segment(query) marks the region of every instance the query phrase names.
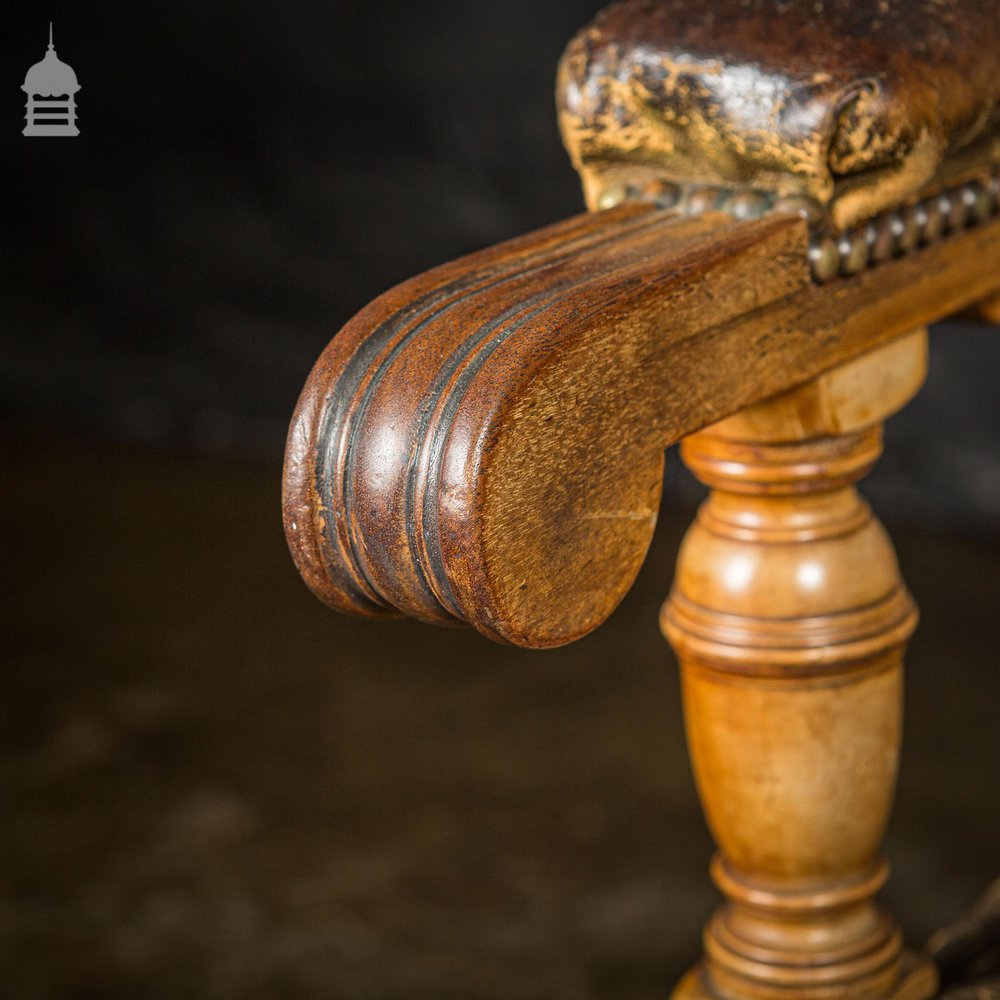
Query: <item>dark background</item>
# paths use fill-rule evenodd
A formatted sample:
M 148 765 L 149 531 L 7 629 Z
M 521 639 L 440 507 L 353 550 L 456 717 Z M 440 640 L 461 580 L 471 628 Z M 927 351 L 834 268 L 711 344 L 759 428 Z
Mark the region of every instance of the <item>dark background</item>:
M 79 73 L 79 139 L 62 143 L 30 141 L 20 135 L 24 95 L 11 85 L 2 94 L 10 259 L 13 355 L 4 372 L 4 393 L 16 418 L 172 446 L 277 456 L 294 399 L 318 351 L 349 316 L 388 286 L 436 263 L 582 210 L 579 188 L 554 126 L 554 66 L 568 37 L 601 5 L 564 2 L 368 4 L 357 2 L 68 6 L 54 14 L 56 50 Z M 3 32 L 4 64 L 21 72 L 44 55 L 48 13 Z
M 24 96 L 12 81 L 1 93 L 6 204 L 2 406 L 16 423 L 168 447 L 278 457 L 296 393 L 319 350 L 346 319 L 384 288 L 434 264 L 581 210 L 578 184 L 557 137 L 553 96 L 554 67 L 565 42 L 602 4 L 580 0 L 446 3 L 259 2 L 56 5 L 8 20 L 2 39 L 4 64 L 15 77 L 44 54 L 49 16 L 55 21 L 56 51 L 78 71 L 80 138 L 52 143 L 20 136 Z M 922 396 L 891 426 L 892 449 L 868 487 L 902 516 L 989 528 L 1000 520 L 1000 340 L 988 328 L 952 327 L 935 338 L 932 376 Z
M 344 321 L 386 287 L 436 263 L 581 210 L 580 187 L 557 138 L 553 96 L 554 66 L 566 41 L 602 4 L 565 0 L 407 4 L 257 2 L 21 5 L 4 11 L 0 103 L 4 212 L 0 396 L 5 460 L 0 490 L 7 568 L 0 736 L 0 996 L 73 997 L 621 998 L 660 997 L 698 951 L 698 930 L 716 899 L 704 871 L 711 853 L 686 764 L 675 673 L 655 623 L 682 531 L 702 491 L 671 458 L 663 523 L 635 591 L 602 630 L 568 648 L 538 655 L 494 646 L 473 633 L 355 622 L 329 614 L 300 585 L 281 540 L 278 498 L 282 441 L 294 400 L 316 355 Z M 925 618 L 910 653 L 907 750 L 888 848 L 897 872 L 887 896 L 916 943 L 967 905 L 995 871 L 1000 818 L 996 609 L 1000 589 L 1000 339 L 991 328 L 953 324 L 935 331 L 927 388 L 888 428 L 888 450 L 865 489 L 893 533 Z M 58 55 L 78 72 L 79 138 L 23 138 L 23 73 L 43 55 L 51 16 Z

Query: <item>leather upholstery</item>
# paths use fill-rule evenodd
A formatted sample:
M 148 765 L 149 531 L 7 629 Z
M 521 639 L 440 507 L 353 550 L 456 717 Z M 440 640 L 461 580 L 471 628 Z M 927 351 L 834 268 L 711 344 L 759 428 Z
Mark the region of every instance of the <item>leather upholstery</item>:
M 668 180 L 753 188 L 814 197 L 830 206 L 837 224 L 845 225 L 906 199 L 959 162 L 983 163 L 1000 159 L 1000 0 L 626 0 L 605 10 L 571 42 L 560 65 L 558 95 L 563 138 L 584 179 L 590 201 L 609 178 L 646 173 Z

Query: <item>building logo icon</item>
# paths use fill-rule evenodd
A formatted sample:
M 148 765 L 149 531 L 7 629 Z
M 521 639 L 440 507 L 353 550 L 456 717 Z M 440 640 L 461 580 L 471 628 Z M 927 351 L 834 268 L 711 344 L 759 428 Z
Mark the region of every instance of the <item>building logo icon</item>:
M 27 124 L 23 131 L 25 136 L 77 136 L 75 94 L 81 89 L 74 70 L 57 57 L 52 40 L 52 25 L 50 21 L 48 49 L 43 59 L 28 69 L 22 89 L 27 94 L 26 115 Z

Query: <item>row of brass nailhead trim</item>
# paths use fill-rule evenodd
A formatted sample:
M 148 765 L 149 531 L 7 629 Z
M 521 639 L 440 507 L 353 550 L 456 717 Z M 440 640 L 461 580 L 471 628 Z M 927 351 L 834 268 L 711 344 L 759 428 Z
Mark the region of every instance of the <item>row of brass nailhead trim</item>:
M 811 235 L 809 257 L 812 276 L 819 283 L 825 283 L 840 275 L 852 275 L 891 258 L 905 255 L 920 247 L 936 242 L 947 233 L 985 222 L 1000 209 L 1000 175 L 994 173 L 987 182 L 971 181 L 928 197 L 912 205 L 881 213 L 866 223 L 839 234 L 819 230 Z
M 606 209 L 626 201 L 650 201 L 663 209 L 678 209 L 686 215 L 696 215 L 709 210 L 725 211 L 738 219 L 753 219 L 771 212 L 798 212 L 810 226 L 809 264 L 813 278 L 817 283 L 826 283 L 838 276 L 852 275 L 893 257 L 898 257 L 937 240 L 947 233 L 986 221 L 1000 210 L 1000 168 L 995 168 L 988 181 L 970 181 L 930 196 L 914 204 L 881 213 L 867 222 L 840 233 L 835 232 L 830 225 L 825 209 L 818 201 L 804 196 L 777 196 L 772 192 L 748 189 L 734 190 L 709 186 L 678 185 L 656 179 L 643 185 L 615 185 L 602 192 L 597 203 L 598 209 Z

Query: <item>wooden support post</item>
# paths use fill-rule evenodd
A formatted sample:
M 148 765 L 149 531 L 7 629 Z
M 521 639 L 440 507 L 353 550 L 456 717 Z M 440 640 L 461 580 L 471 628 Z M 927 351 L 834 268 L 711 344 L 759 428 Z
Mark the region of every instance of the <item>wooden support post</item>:
M 923 1000 L 936 988 L 933 970 L 904 951 L 897 923 L 872 900 L 888 873 L 879 851 L 893 796 L 901 731 L 902 655 L 918 613 L 901 579 L 890 540 L 852 484 L 869 470 L 881 451 L 881 423 L 917 392 L 926 372 L 926 330 L 917 331 L 685 439 L 681 451 L 686 464 L 712 490 L 681 550 L 673 592 L 663 609 L 662 626 L 680 661 L 688 740 L 701 801 L 720 851 L 711 874 L 727 899 L 705 927 L 705 961 L 682 982 L 674 997 L 752 1000 L 902 997 Z

